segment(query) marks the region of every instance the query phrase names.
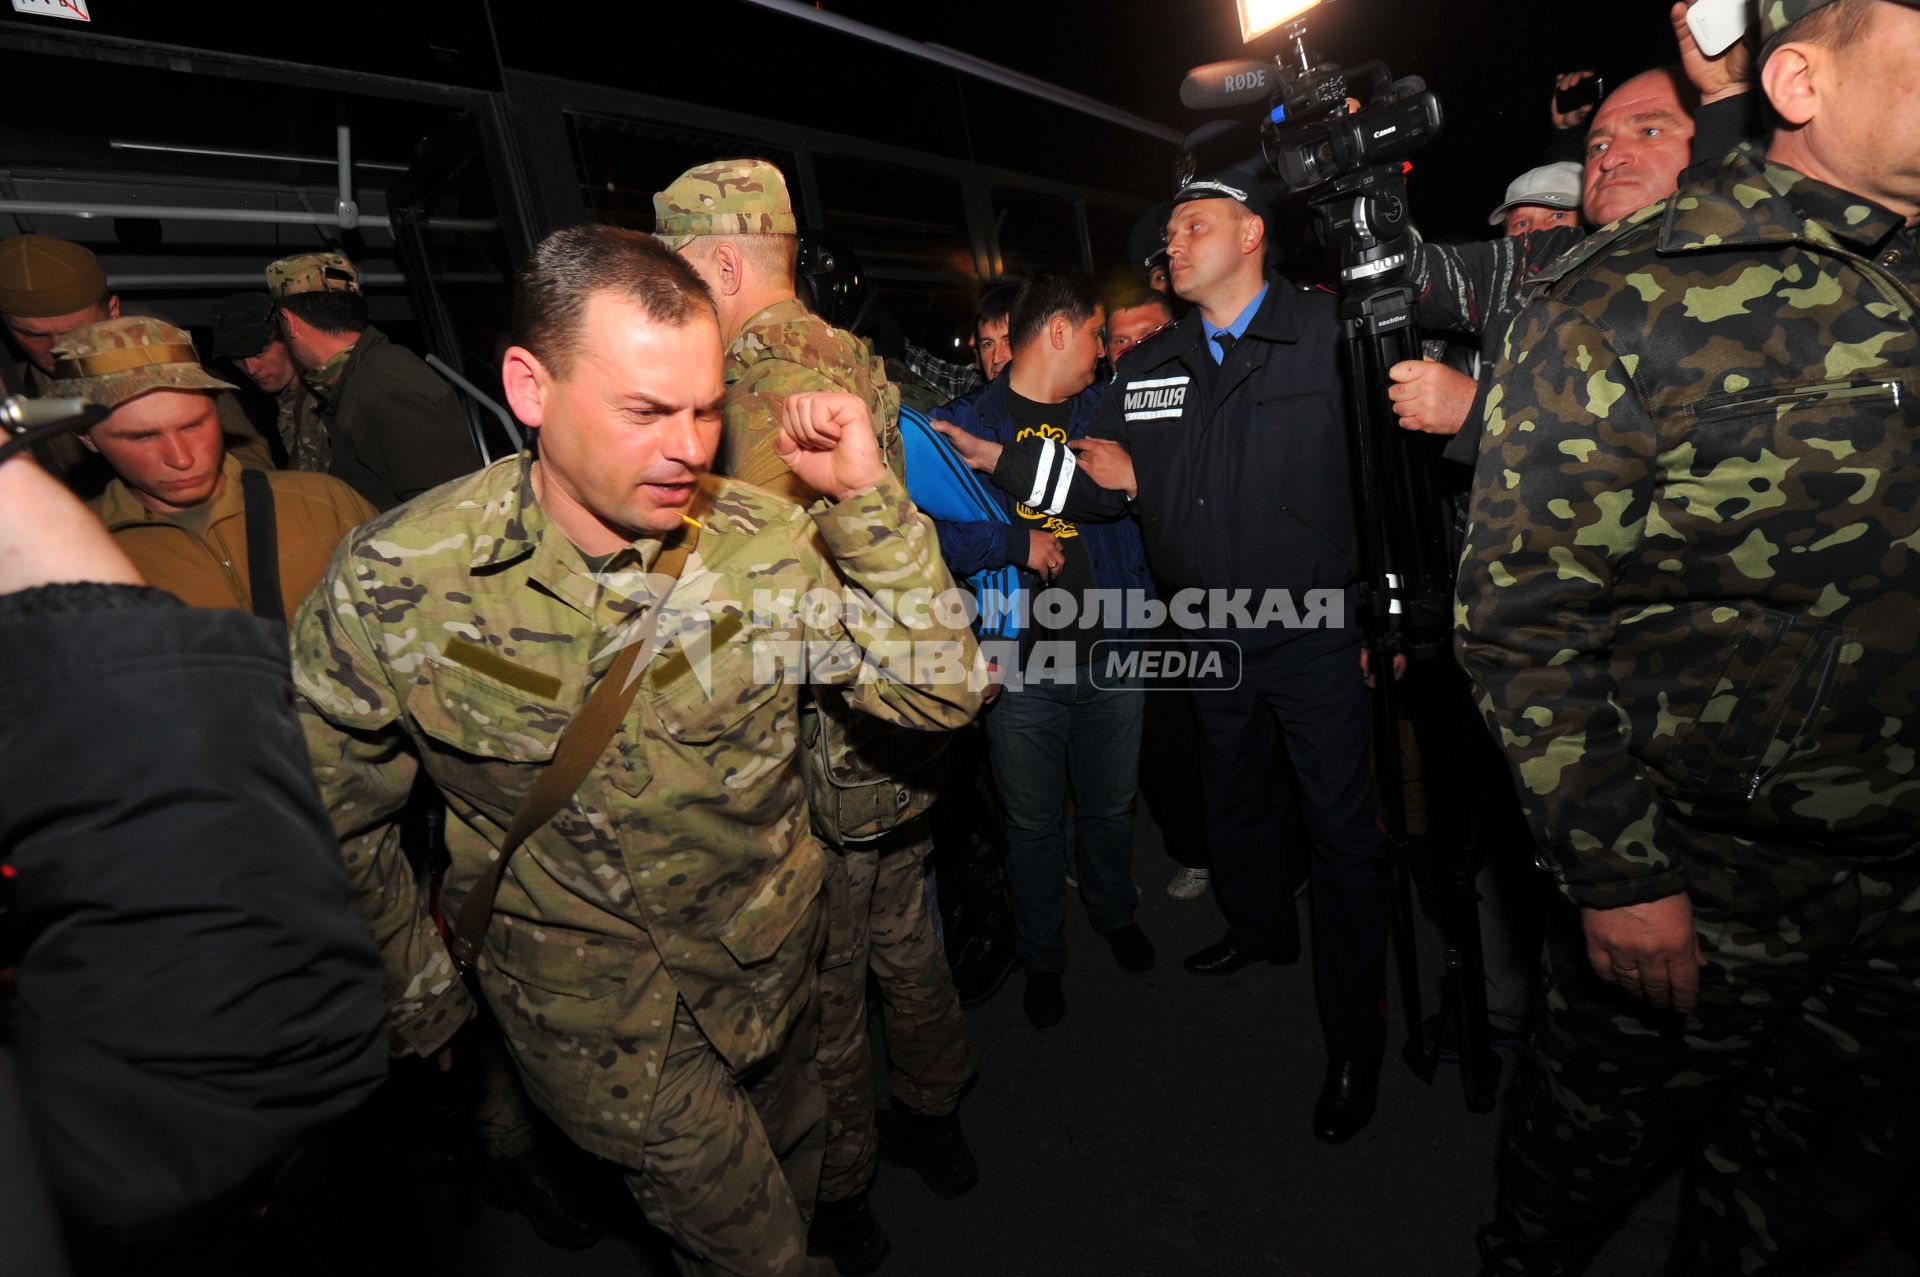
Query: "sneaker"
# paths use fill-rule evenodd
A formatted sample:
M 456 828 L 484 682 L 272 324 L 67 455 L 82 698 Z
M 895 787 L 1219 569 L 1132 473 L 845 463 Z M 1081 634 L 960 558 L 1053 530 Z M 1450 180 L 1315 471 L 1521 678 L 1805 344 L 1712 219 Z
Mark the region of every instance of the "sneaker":
M 1036 1028 L 1047 1029 L 1059 1024 L 1064 1017 L 1065 1009 L 1061 974 L 1056 972 L 1028 972 L 1023 1003 L 1023 1008 L 1028 1019 Z
M 1169 881 L 1165 888 L 1166 894 L 1174 899 L 1185 900 L 1195 899 L 1205 894 L 1208 888 L 1210 879 L 1210 871 L 1205 868 L 1181 868 Z

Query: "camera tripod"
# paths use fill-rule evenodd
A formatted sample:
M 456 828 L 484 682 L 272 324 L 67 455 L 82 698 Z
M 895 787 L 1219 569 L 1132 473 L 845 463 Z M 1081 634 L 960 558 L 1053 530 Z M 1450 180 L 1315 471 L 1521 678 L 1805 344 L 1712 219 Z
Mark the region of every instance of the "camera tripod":
M 1476 1113 L 1493 1108 L 1502 1064 L 1489 1042 L 1476 876 L 1484 855 L 1473 837 L 1461 733 L 1485 731 L 1451 651 L 1455 556 L 1435 440 L 1399 428 L 1387 392 L 1391 365 L 1421 356 L 1413 321 L 1414 296 L 1406 280 L 1410 249 L 1403 162 L 1376 164 L 1333 181 L 1309 196 L 1324 243 L 1333 251 L 1342 283 L 1342 355 L 1350 397 L 1349 441 L 1360 552 L 1367 589 L 1363 602 L 1364 639 L 1375 690 L 1372 700 L 1375 767 L 1394 855 L 1392 936 L 1409 1033 L 1402 1057 L 1422 1080 L 1432 1083 L 1448 1027 L 1456 1031 L 1466 1107 Z M 1435 1032 L 1427 1032 L 1415 940 L 1412 861 L 1417 847 L 1409 832 L 1400 742 L 1403 710 L 1420 750 L 1428 830 L 1425 840 L 1436 880 L 1445 960 Z M 1404 685 L 1390 673 L 1395 655 L 1408 658 Z

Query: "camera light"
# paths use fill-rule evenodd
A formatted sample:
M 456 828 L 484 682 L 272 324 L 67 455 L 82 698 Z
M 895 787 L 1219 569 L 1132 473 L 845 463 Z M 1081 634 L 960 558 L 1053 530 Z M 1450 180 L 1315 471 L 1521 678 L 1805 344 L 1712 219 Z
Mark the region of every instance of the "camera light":
M 1321 0 L 1236 0 L 1244 43 L 1249 42 L 1303 13 L 1318 4 Z

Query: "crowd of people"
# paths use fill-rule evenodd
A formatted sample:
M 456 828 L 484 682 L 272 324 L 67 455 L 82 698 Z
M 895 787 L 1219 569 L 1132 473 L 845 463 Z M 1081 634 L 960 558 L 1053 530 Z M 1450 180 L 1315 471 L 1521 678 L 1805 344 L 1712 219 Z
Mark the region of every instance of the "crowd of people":
M 499 386 L 533 445 L 489 465 L 448 382 L 371 324 L 358 270 L 338 251 L 285 256 L 215 309 L 206 359 L 181 327 L 123 305 L 88 249 L 36 233 L 0 240 L 0 320 L 22 356 L 9 403 L 72 401 L 76 430 L 0 413 L 34 444 L 0 462 L 0 853 L 5 887 L 0 1104 L 16 1071 L 52 1208 L 12 1195 L 21 1256 L 96 1267 L 242 1219 L 322 1127 L 363 1104 L 402 1057 L 475 1077 L 468 1121 L 490 1185 L 557 1245 L 589 1245 L 602 1227 L 569 1159 L 582 1150 L 614 1167 L 686 1272 L 753 1276 L 878 1270 L 889 1245 L 870 1198 L 882 1135 L 936 1195 L 964 1195 L 981 1177 L 959 1115 L 979 1060 L 963 1003 L 998 986 L 957 979 L 933 866 L 941 805 L 991 808 L 1026 1018 L 1037 1032 L 1068 1024 L 1068 893 L 1124 972 L 1156 967 L 1133 870 L 1137 799 L 1163 832 L 1174 899 L 1214 898 L 1225 928 L 1181 966 L 1202 979 L 1309 956 L 1327 1069 L 1306 1119 L 1318 1140 L 1342 1145 L 1372 1121 L 1386 1046 L 1392 869 L 1369 688 L 1407 672 L 1370 666 L 1338 293 L 1294 278 L 1273 234 L 1283 197 L 1244 125 L 1200 129 L 1118 276 L 1048 266 L 983 290 L 966 365 L 854 333 L 774 163 L 718 157 L 662 184 L 651 235 L 591 224 L 547 235 L 520 270 Z M 1511 181 L 1481 243 L 1414 242 L 1407 272 L 1432 355 L 1388 370 L 1396 427 L 1432 442 L 1459 554 L 1454 647 L 1487 730 L 1467 734 L 1492 1036 L 1525 1047 L 1480 1259 L 1485 1273 L 1576 1273 L 1662 1158 L 1690 1148 L 1690 1201 L 1673 1272 L 1829 1272 L 1920 1194 L 1920 408 L 1920 7 L 1911 0 L 1766 0 L 1751 41 L 1708 58 L 1673 7 L 1680 56 L 1553 120 L 1558 154 Z

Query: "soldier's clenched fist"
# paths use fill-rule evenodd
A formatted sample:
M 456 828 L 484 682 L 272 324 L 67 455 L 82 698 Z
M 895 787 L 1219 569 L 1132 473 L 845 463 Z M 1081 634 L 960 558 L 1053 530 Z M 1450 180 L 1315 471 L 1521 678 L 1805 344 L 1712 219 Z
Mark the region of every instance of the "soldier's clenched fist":
M 859 396 L 841 392 L 806 392 L 788 396 L 782 407 L 783 426 L 774 446 L 777 454 L 807 486 L 837 501 L 873 485 L 887 472 L 879 453 L 870 414 Z

